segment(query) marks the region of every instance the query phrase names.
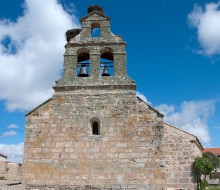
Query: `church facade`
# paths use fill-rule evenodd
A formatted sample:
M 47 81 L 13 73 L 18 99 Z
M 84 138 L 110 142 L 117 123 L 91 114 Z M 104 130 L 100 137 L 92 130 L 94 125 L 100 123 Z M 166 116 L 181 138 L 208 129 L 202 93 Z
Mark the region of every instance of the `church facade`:
M 81 19 L 82 28 L 70 30 L 66 33 L 67 39 L 66 50 L 64 56 L 64 73 L 61 79 L 57 81 L 54 87 L 54 96 L 26 114 L 26 123 L 23 172 L 22 183 L 26 185 L 26 189 L 128 189 L 162 190 L 181 189 L 197 189 L 191 166 L 196 157 L 201 155 L 202 146 L 196 137 L 163 121 L 163 115 L 136 95 L 136 83 L 127 75 L 125 43 L 121 36 L 115 35 L 110 31 L 110 18 L 105 15 L 101 7 L 92 5 L 88 10 L 88 14 Z

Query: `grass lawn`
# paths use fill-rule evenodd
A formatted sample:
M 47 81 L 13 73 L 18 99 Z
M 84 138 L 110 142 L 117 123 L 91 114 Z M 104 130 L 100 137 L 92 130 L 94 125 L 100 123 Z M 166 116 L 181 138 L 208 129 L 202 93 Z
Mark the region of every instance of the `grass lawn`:
M 220 185 L 216 186 L 211 186 L 204 188 L 207 190 L 220 190 Z

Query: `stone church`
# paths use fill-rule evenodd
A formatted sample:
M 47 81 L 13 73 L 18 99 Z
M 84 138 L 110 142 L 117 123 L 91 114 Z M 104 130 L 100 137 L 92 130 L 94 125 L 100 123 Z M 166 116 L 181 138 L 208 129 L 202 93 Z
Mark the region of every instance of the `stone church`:
M 125 42 L 121 36 L 113 34 L 110 29 L 110 17 L 105 15 L 102 8 L 98 6 L 90 6 L 88 10 L 88 14 L 81 18 L 82 28 L 69 30 L 66 34 L 67 40 L 64 57 L 64 73 L 53 88 L 55 92 L 52 97 L 28 113 L 26 115 L 25 149 L 24 154 L 24 166 L 22 180 L 27 189 L 100 189 L 104 190 L 117 189 L 160 190 L 182 189 L 187 190 L 197 189 L 191 166 L 196 157 L 201 155 L 202 146 L 195 136 L 164 122 L 162 114 L 136 95 L 136 83 L 127 75 Z

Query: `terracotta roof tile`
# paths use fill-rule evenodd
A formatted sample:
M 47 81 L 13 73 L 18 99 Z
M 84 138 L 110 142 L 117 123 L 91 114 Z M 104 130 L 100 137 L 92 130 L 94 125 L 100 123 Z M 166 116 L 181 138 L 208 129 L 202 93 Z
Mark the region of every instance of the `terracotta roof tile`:
M 210 152 L 214 154 L 220 155 L 220 148 L 204 148 L 203 152 Z

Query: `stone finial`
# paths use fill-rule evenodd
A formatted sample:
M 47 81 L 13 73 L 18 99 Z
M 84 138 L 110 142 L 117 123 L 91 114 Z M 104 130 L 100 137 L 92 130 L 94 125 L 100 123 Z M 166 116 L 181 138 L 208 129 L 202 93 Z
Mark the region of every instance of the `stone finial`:
M 72 30 L 68 30 L 66 33 L 66 39 L 68 43 L 71 39 L 72 38 L 73 38 L 78 35 L 81 31 L 81 29 L 70 29 Z
M 93 5 L 89 7 L 88 10 L 88 14 L 93 11 L 95 10 L 103 13 L 103 8 L 101 6 L 95 5 Z

